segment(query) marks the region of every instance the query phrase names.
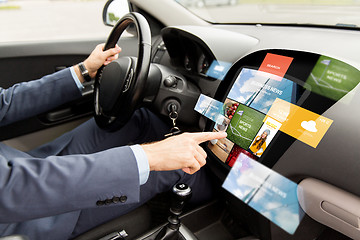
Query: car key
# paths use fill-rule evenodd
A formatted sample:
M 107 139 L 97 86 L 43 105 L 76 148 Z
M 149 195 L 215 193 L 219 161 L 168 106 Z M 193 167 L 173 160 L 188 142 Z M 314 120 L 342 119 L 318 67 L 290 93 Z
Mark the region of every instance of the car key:
M 177 135 L 182 133 L 182 132 L 176 125 L 176 119 L 178 118 L 178 114 L 176 110 L 175 111 L 176 106 L 174 105 L 172 105 L 171 108 L 171 112 L 169 114 L 169 118 L 172 120 L 173 126 L 170 130 L 171 131 L 167 134 L 165 134 L 165 136 L 166 138 L 172 136 Z

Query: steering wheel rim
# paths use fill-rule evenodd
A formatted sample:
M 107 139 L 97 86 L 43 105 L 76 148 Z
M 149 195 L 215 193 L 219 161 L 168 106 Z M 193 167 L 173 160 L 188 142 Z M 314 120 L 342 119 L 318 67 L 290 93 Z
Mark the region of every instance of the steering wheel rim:
M 121 35 L 132 22 L 136 29 L 138 36 L 138 58 L 125 57 L 120 58 L 106 66 L 103 65 L 97 72 L 94 84 L 94 117 L 96 122 L 99 127 L 109 131 L 114 131 L 126 124 L 136 109 L 140 107 L 143 99 L 150 65 L 151 49 L 151 34 L 149 25 L 147 21 L 141 14 L 132 12 L 127 14 L 119 20 L 110 33 L 104 47 L 104 51 L 114 47 L 118 41 Z M 121 75 L 122 79 L 116 79 L 117 75 Z M 104 104 L 112 105 L 106 107 Z M 114 79 L 121 82 L 114 82 Z

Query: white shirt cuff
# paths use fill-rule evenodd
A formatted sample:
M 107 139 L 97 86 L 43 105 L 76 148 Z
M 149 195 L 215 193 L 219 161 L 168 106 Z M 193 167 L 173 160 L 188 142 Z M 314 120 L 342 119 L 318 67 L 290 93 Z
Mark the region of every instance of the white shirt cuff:
M 78 78 L 76 73 L 75 72 L 73 65 L 72 67 L 70 67 L 71 74 L 74 80 L 74 81 L 79 89 L 80 91 L 81 93 L 82 91 L 84 88 L 84 87 Z
M 145 152 L 141 146 L 139 145 L 133 145 L 129 147 L 131 148 L 133 152 L 138 165 L 139 177 L 140 185 L 142 185 L 146 183 L 148 179 L 150 170 L 149 167 L 148 159 Z

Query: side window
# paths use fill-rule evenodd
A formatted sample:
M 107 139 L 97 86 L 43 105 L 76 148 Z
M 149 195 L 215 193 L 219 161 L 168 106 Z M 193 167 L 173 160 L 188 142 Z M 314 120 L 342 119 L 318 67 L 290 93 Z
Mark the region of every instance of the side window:
M 107 0 L 0 0 L 0 43 L 8 42 L 29 41 L 64 40 L 102 39 L 106 39 L 111 30 L 111 27 L 105 26 L 102 20 L 102 12 Z

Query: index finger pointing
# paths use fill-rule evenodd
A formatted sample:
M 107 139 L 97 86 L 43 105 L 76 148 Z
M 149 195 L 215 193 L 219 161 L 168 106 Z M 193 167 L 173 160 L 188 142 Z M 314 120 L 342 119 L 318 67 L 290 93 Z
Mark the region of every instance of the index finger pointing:
M 194 140 L 198 142 L 198 144 L 202 143 L 203 142 L 215 139 L 221 139 L 226 137 L 227 135 L 227 133 L 225 132 L 204 132 L 200 133 L 193 133 L 194 135 Z

